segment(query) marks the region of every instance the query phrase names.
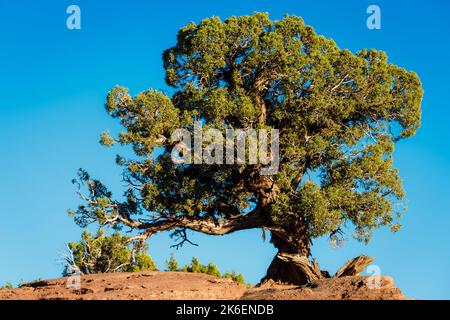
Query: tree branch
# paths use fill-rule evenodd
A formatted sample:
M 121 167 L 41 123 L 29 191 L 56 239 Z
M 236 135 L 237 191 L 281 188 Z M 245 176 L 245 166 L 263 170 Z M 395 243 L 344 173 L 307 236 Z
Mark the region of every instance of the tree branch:
M 121 221 L 124 223 L 136 229 L 146 230 L 147 238 L 157 233 L 182 228 L 203 233 L 210 235 L 226 235 L 237 231 L 263 227 L 267 222 L 267 218 L 264 216 L 263 211 L 259 206 L 252 211 L 248 213 L 222 221 L 217 221 L 210 217 L 207 218 L 167 216 L 166 219 L 148 223 L 145 223 L 137 221 Z

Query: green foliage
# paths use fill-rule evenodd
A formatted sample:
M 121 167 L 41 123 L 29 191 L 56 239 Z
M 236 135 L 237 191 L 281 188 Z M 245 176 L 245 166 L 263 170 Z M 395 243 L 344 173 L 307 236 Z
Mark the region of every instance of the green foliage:
M 180 269 L 180 271 L 185 272 L 198 273 L 202 273 L 212 275 L 219 277 L 220 277 L 217 266 L 212 263 L 211 263 L 207 266 L 200 263 L 198 259 L 195 257 L 193 257 L 191 263 L 192 264 L 186 265 Z
M 0 286 L 0 290 L 5 289 L 13 289 L 14 287 L 12 283 L 10 282 L 6 283 L 4 286 Z
M 195 273 L 201 273 L 210 275 L 214 276 L 218 278 L 228 278 L 240 284 L 245 284 L 244 278 L 242 274 L 238 274 L 235 272 L 229 273 L 225 273 L 222 275 L 218 268 L 214 263 L 210 263 L 207 265 L 201 264 L 197 257 L 193 257 L 191 263 L 186 265 L 179 269 L 178 266 L 178 261 L 173 254 L 170 259 L 167 261 L 166 266 L 168 271 L 175 271 Z
M 111 137 L 109 133 L 105 132 L 101 134 L 100 139 L 100 144 L 104 145 L 102 146 L 110 147 L 114 145 L 116 141 Z
M 245 284 L 245 280 L 242 274 L 239 274 L 235 272 L 231 272 L 233 273 L 226 273 L 222 275 L 223 278 L 227 278 L 231 279 L 236 282 L 240 284 Z
M 218 277 L 222 276 L 217 266 L 213 263 L 209 263 L 206 267 L 206 274 Z
M 89 231 L 84 231 L 80 242 L 73 242 L 69 244 L 70 255 L 66 257 L 67 263 L 63 274 L 67 275 L 78 271 L 84 274 L 106 273 L 113 272 L 128 272 L 151 271 L 157 270 L 156 266 L 149 255 L 145 251 L 146 247 L 132 243 L 129 237 L 123 236 L 116 232 L 109 236 L 101 231 L 94 237 Z
M 136 254 L 134 263 L 132 263 L 132 271 L 135 272 L 150 271 L 154 271 L 158 270 L 150 255 L 144 252 L 140 252 Z
M 179 127 L 179 115 L 178 111 L 173 105 L 172 101 L 164 94 L 151 89 L 145 92 L 139 94 L 133 98 L 130 97 L 127 89 L 116 86 L 108 95 L 107 99 L 106 108 L 112 117 L 121 119 L 121 123 L 127 130 L 119 135 L 118 141 L 122 144 L 131 144 L 138 155 L 145 156 L 151 154 L 156 146 L 161 146 L 164 141 L 160 139 L 169 134 L 174 129 Z M 106 145 L 115 140 L 104 134 L 100 138 L 107 141 Z
M 353 226 L 355 239 L 368 242 L 374 229 L 385 226 L 397 231 L 405 194 L 393 158 L 395 142 L 414 135 L 420 126 L 423 89 L 418 75 L 390 63 L 385 52 L 365 49 L 355 53 L 339 47 L 333 40 L 319 35 L 299 17 L 286 15 L 282 20 L 272 21 L 265 13 L 256 13 L 250 16 L 231 17 L 223 21 L 216 17 L 205 19 L 198 24 L 192 23 L 180 29 L 174 46 L 164 51 L 163 58 L 167 84 L 174 88 L 171 96 L 151 89 L 132 97 L 126 88 L 116 87 L 108 94 L 106 108 L 110 115 L 120 121 L 124 130 L 115 138 L 102 136 L 102 143 L 109 146 L 114 141 L 134 147 L 135 159 L 118 158 L 127 187 L 123 201 L 113 199 L 111 192 L 98 180 L 92 178 L 84 170 L 80 170 L 76 185 L 87 190 L 84 203 L 71 213 L 80 227 L 96 222 L 102 227 L 129 227 L 140 231 L 142 236 L 149 236 L 161 231 L 173 230 L 185 242 L 187 229 L 214 234 L 221 234 L 249 228 L 264 228 L 275 231 L 284 239 L 325 236 L 336 237 L 344 232 L 346 226 Z M 183 128 L 192 133 L 195 120 L 201 120 L 205 127 L 223 129 L 254 129 L 263 128 L 280 130 L 280 171 L 273 177 L 260 176 L 260 165 L 176 165 L 170 160 L 173 144 L 169 139 L 176 128 Z M 261 213 L 259 220 L 247 214 L 253 207 Z M 161 151 L 156 158 L 153 152 L 157 147 Z M 227 224 L 233 224 L 233 228 L 219 228 Z
M 169 260 L 167 261 L 166 262 L 166 266 L 168 271 L 178 271 L 179 265 L 178 261 L 177 260 L 173 254 L 172 254 Z

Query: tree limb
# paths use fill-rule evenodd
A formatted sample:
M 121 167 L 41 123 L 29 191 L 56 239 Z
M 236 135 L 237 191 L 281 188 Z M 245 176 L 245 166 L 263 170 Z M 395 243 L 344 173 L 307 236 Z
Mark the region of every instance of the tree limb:
M 222 221 L 215 220 L 211 217 L 204 218 L 194 217 L 193 218 L 187 217 L 168 216 L 163 220 L 152 222 L 129 221 L 131 220 L 119 219 L 126 225 L 136 229 L 146 230 L 146 236 L 149 237 L 157 233 L 181 228 L 204 233 L 210 235 L 226 235 L 237 231 L 256 228 L 260 228 L 266 224 L 267 220 L 259 206 L 249 213 L 245 214 Z
M 339 269 L 333 277 L 335 278 L 349 276 L 356 276 L 360 274 L 368 265 L 374 261 L 374 258 L 369 257 L 364 255 L 357 257 L 349 261 L 340 269 Z

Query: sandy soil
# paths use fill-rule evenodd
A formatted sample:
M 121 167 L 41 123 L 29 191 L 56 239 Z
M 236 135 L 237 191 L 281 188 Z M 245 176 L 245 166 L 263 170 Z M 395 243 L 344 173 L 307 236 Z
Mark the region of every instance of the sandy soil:
M 371 300 L 405 299 L 401 291 L 395 287 L 393 280 L 389 277 L 381 277 L 380 288 L 368 289 L 366 277 L 348 277 L 336 279 L 321 280 L 313 284 L 305 286 L 290 286 L 277 284 L 270 282 L 258 287 L 247 287 L 236 283 L 228 279 L 219 279 L 209 275 L 178 272 L 146 272 L 144 273 L 127 273 L 84 275 L 80 277 L 79 286 L 76 278 L 62 278 L 42 281 L 15 289 L 6 289 L 0 290 L 0 300 L 137 300 L 223 300 L 253 299 L 260 300 L 346 300 L 350 299 Z

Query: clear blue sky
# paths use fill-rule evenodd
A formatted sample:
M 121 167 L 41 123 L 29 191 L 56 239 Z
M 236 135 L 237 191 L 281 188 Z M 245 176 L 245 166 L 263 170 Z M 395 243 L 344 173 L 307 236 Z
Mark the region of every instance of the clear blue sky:
M 366 246 L 350 239 L 345 247 L 335 250 L 324 240 L 315 241 L 313 252 L 322 267 L 333 272 L 347 260 L 362 253 L 374 256 L 383 273 L 394 277 L 398 285 L 410 297 L 424 299 L 450 299 L 450 251 L 448 247 L 450 243 L 450 142 L 449 121 L 450 29 L 448 22 L 450 3 L 444 0 L 414 1 L 349 0 L 345 1 L 265 0 L 190 1 L 90 1 L 86 0 L 32 1 L 0 1 L 0 178 L 0 284 L 13 281 L 58 277 L 63 269 L 57 260 L 67 242 L 79 239 L 81 231 L 64 212 L 80 203 L 70 182 L 79 167 L 83 167 L 119 193 L 121 189 L 119 170 L 114 164 L 115 150 L 106 149 L 97 144 L 100 132 L 118 130 L 117 123 L 108 117 L 103 107 L 106 92 L 116 84 L 129 87 L 134 94 L 148 88 L 165 89 L 161 55 L 164 49 L 174 44 L 177 30 L 189 22 L 216 15 L 223 18 L 260 11 L 269 12 L 273 19 L 281 18 L 285 13 L 300 15 L 321 34 L 333 38 L 342 47 L 354 51 L 371 47 L 386 50 L 392 62 L 419 73 L 425 88 L 423 127 L 417 136 L 398 145 L 396 151 L 396 165 L 400 170 L 409 199 L 409 210 L 403 219 L 404 227 L 400 233 L 392 234 L 385 230 L 377 231 L 370 245 Z M 194 254 L 204 262 L 215 261 L 223 271 L 238 270 L 250 281 L 258 282 L 276 252 L 270 244 L 262 242 L 260 230 L 255 230 L 220 238 L 192 235 L 199 247 L 185 247 L 176 253 L 181 262 L 187 262 Z M 161 268 L 171 252 L 171 240 L 164 234 L 150 240 L 150 253 Z M 82 12 L 82 31 L 69 31 L 66 27 L 66 7 L 71 4 L 80 5 Z M 382 30 L 373 31 L 366 29 L 366 8 L 371 4 L 380 5 L 382 12 Z

